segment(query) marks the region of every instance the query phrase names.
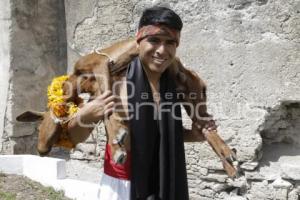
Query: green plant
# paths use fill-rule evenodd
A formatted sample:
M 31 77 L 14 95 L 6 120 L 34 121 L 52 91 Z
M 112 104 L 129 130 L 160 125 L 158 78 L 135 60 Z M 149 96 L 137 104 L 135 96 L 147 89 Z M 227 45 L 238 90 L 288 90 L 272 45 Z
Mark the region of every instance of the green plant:
M 56 191 L 51 187 L 45 187 L 39 183 L 30 181 L 29 179 L 26 179 L 26 184 L 32 188 L 32 189 L 39 190 L 46 196 L 48 200 L 59 200 L 63 199 L 64 195 L 64 192 L 62 191 Z
M 11 193 L 7 192 L 4 192 L 0 191 L 0 199 L 3 200 L 16 200 L 16 194 Z
M 50 187 L 46 187 L 42 189 L 44 194 L 45 193 L 46 193 L 49 199 L 50 200 L 59 200 L 63 199 L 64 195 L 64 192 L 62 191 L 56 191 L 52 188 Z

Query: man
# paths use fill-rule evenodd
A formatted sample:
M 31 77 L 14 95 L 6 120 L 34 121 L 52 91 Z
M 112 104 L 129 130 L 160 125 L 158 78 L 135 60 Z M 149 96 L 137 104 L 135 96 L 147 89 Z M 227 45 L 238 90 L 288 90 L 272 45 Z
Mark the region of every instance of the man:
M 139 55 L 129 64 L 127 72 L 123 78 L 124 83 L 119 94 L 123 97 L 128 95 L 128 98 L 122 98 L 121 104 L 133 107 L 133 113 L 126 109 L 127 115 L 130 116 L 129 123 L 131 139 L 131 152 L 128 152 L 128 159 L 124 165 L 120 165 L 112 163 L 109 147 L 106 148 L 104 168 L 104 174 L 101 181 L 101 189 L 100 200 L 125 200 L 130 199 L 135 200 L 139 199 L 144 200 L 188 200 L 188 195 L 187 178 L 186 174 L 183 139 L 183 132 L 181 119 L 181 110 L 179 105 L 175 106 L 178 101 L 176 98 L 175 84 L 170 75 L 168 68 L 174 60 L 177 48 L 180 41 L 180 32 L 182 28 L 182 22 L 179 16 L 175 12 L 170 9 L 162 7 L 154 7 L 145 10 L 142 15 L 136 36 L 137 47 L 139 51 Z M 77 115 L 81 120 L 81 122 L 88 123 L 97 122 L 113 112 L 115 106 L 116 98 L 109 90 L 81 108 Z M 80 135 L 82 141 L 89 136 L 91 129 L 80 126 L 79 120 L 70 120 L 68 133 Z

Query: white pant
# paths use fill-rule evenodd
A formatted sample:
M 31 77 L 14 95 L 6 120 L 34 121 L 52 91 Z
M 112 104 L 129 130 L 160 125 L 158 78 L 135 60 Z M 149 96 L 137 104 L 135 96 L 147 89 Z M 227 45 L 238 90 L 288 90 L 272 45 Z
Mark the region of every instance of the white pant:
M 100 183 L 100 195 L 99 199 L 102 200 L 130 200 L 130 181 L 128 180 L 118 179 L 110 176 L 103 173 Z

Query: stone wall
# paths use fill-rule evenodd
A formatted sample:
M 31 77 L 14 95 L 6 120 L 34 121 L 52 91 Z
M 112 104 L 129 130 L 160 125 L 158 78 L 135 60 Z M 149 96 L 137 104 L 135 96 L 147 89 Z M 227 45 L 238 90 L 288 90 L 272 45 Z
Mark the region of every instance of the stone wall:
M 182 1 L 174 0 L 123 0 L 119 1 L 103 0 L 89 0 L 83 1 L 65 0 L 66 32 L 68 63 L 68 71 L 72 71 L 73 64 L 80 56 L 90 52 L 97 48 L 102 48 L 117 40 L 134 36 L 138 19 L 143 9 L 153 5 L 164 5 L 172 8 L 182 17 L 184 24 L 178 55 L 186 66 L 196 71 L 208 84 L 208 95 L 209 109 L 218 122 L 220 134 L 230 146 L 236 148 L 241 168 L 240 178 L 233 181 L 226 176 L 218 159 L 206 142 L 185 144 L 190 194 L 190 199 L 299 199 L 300 186 L 300 139 L 299 135 L 300 105 L 300 2 L 296 0 L 281 1 L 277 0 L 189 0 Z M 64 38 L 60 38 L 63 24 L 60 20 L 65 14 L 61 9 L 61 1 L 12 1 L 11 49 L 10 54 L 15 58 L 10 60 L 11 79 L 9 85 L 5 127 L 3 134 L 4 141 L 11 141 L 17 144 L 25 144 L 21 140 L 31 139 L 25 145 L 32 146 L 31 138 L 36 126 L 14 123 L 13 119 L 18 111 L 25 109 L 45 109 L 45 88 L 53 76 L 65 72 Z M 105 140 L 102 126 L 97 126 L 93 135 L 85 144 L 80 144 L 69 156 L 74 159 L 85 160 L 96 160 L 103 151 Z M 20 149 L 14 152 L 21 152 L 27 149 Z M 189 119 L 185 119 L 185 124 L 189 123 Z M 45 16 L 37 15 L 43 12 Z M 32 84 L 33 80 L 39 84 Z M 33 100 L 38 96 L 39 100 Z M 2 143 L 9 147 L 6 142 Z
M 5 30 L 2 32 L 9 36 L 4 47 L 10 49 L 5 52 L 11 57 L 7 57 L 4 67 L 4 72 L 5 79 L 3 80 L 5 87 L 3 91 L 7 91 L 7 99 L 4 94 L 2 97 L 6 100 L 6 105 L 1 107 L 5 112 L 5 119 L 0 121 L 3 126 L 3 130 L 0 134 L 2 147 L 0 150 L 1 154 L 36 153 L 36 124 L 16 123 L 15 117 L 22 112 L 28 110 L 38 110 L 42 111 L 46 109 L 46 90 L 47 86 L 53 77 L 59 74 L 64 74 L 67 68 L 66 51 L 66 40 L 65 25 L 64 2 L 59 0 L 36 0 L 24 1 L 14 0 L 4 1 L 0 3 L 2 4 L 6 1 L 6 5 L 1 6 L 1 14 L 3 9 L 7 13 L 6 20 L 11 23 L 9 28 L 4 26 Z

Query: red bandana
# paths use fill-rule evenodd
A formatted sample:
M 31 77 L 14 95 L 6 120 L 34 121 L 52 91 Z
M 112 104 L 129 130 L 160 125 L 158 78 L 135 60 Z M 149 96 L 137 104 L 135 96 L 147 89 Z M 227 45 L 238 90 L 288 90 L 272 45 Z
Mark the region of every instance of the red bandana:
M 178 47 L 179 43 L 180 35 L 180 31 L 173 29 L 170 28 L 164 25 L 146 25 L 148 26 L 143 26 L 143 27 L 139 29 L 136 35 L 137 42 L 139 42 L 143 39 L 149 36 L 160 35 L 162 35 L 167 36 L 173 38 L 176 42 Z

